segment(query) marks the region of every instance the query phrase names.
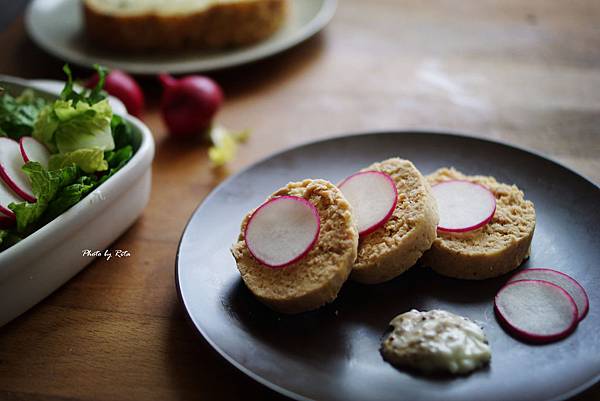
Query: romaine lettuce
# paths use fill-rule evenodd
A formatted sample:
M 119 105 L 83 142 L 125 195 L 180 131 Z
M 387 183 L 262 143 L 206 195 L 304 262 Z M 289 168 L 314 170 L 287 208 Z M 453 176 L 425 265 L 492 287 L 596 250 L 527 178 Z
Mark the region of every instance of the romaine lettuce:
M 8 207 L 15 213 L 17 226 L 17 232 L 23 234 L 32 230 L 43 214 L 51 201 L 60 189 L 74 182 L 78 174 L 77 168 L 73 165 L 49 172 L 36 162 L 29 162 L 24 165 L 22 169 L 29 179 L 31 183 L 33 193 L 37 200 L 35 203 L 24 202 L 16 203 L 11 203 Z
M 104 171 L 108 169 L 108 163 L 104 158 L 104 151 L 98 148 L 87 148 L 83 149 L 79 149 L 66 153 L 60 153 L 51 155 L 49 162 L 49 170 L 55 170 L 74 164 L 81 168 L 86 173 L 93 173 L 99 171 Z
M 63 162 L 67 160 L 74 163 L 87 173 L 106 170 L 106 164 L 99 161 L 97 156 L 103 152 L 113 150 L 115 146 L 111 126 L 113 118 L 112 110 L 105 94 L 101 91 L 106 71 L 98 68 L 100 79 L 98 84 L 93 90 L 85 89 L 80 93 L 74 90 L 70 69 L 66 66 L 64 70 L 67 75 L 68 80 L 59 98 L 53 103 L 45 107 L 41 112 L 33 128 L 33 137 L 45 144 L 52 153 L 58 153 L 63 158 L 54 158 Z

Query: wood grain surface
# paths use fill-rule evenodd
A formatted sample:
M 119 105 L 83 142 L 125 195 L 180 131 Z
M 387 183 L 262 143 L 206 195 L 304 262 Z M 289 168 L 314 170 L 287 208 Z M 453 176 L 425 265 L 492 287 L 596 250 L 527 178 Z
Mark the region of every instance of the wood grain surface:
M 371 130 L 419 128 L 459 131 L 524 146 L 553 157 L 600 184 L 600 1 L 501 0 L 459 1 L 342 0 L 335 18 L 325 31 L 300 46 L 264 61 L 211 75 L 223 86 L 227 99 L 218 120 L 232 128 L 252 128 L 252 136 L 228 170 L 234 172 L 277 150 L 317 138 Z M 149 104 L 144 119 L 155 135 L 157 150 L 153 168 L 153 189 L 150 203 L 140 220 L 110 247 L 130 251 L 132 257 L 97 261 L 26 314 L 0 329 L 0 400 L 218 400 L 239 399 L 262 400 L 283 398 L 244 376 L 215 353 L 190 327 L 177 297 L 174 282 L 174 264 L 178 241 L 191 212 L 228 172 L 211 170 L 207 157 L 207 145 L 202 142 L 179 142 L 169 138 L 156 107 L 161 92 L 154 78 L 141 79 Z M 21 17 L 0 34 L 0 73 L 36 78 L 60 78 L 62 62 L 43 53 L 27 38 Z M 600 399 L 598 386 L 577 397 L 578 401 Z

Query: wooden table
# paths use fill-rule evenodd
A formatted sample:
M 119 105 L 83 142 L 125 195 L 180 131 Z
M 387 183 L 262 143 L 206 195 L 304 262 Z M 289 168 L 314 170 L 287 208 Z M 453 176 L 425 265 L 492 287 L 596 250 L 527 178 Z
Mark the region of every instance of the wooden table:
M 234 172 L 272 152 L 316 138 L 368 130 L 419 128 L 462 131 L 523 146 L 551 156 L 600 184 L 600 1 L 455 1 L 343 0 L 333 21 L 322 34 L 281 55 L 262 62 L 212 75 L 224 88 L 227 100 L 218 120 L 230 127 L 252 129 L 253 135 L 229 169 Z M 174 262 L 179 238 L 192 211 L 224 176 L 209 169 L 206 144 L 178 142 L 169 138 L 156 108 L 160 91 L 154 79 L 142 81 L 150 103 L 144 119 L 154 133 L 157 147 L 150 204 L 136 224 L 111 246 L 131 251 L 130 259 L 97 260 L 58 291 L 18 319 L 0 329 L 0 400 L 174 400 L 279 399 L 283 398 L 249 379 L 218 356 L 188 325 L 174 287 Z M 34 78 L 61 78 L 61 62 L 39 51 L 26 36 L 21 18 L 0 34 L 0 72 Z M 600 399 L 598 386 L 576 399 L 585 400 Z

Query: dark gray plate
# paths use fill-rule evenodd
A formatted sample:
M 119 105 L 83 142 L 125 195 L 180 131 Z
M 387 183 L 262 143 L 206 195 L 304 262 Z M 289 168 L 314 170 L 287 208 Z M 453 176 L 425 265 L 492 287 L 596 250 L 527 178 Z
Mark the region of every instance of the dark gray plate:
M 600 326 L 600 191 L 598 187 L 567 168 L 533 153 L 507 145 L 459 135 L 419 132 L 399 132 L 349 136 L 312 143 L 282 152 L 256 164 L 227 180 L 211 193 L 193 215 L 181 239 L 177 263 L 177 283 L 182 301 L 192 321 L 208 342 L 233 365 L 260 382 L 288 396 L 299 399 L 340 400 L 513 400 L 555 400 L 567 398 L 600 380 L 600 344 L 598 333 Z M 261 203 L 272 191 L 288 182 L 308 177 L 323 178 L 336 182 L 367 164 L 396 155 L 412 160 L 424 174 L 443 166 L 454 166 L 465 173 L 493 175 L 501 181 L 516 183 L 536 205 L 537 221 L 531 257 L 524 267 L 553 267 L 574 277 L 586 288 L 590 297 L 590 312 L 571 336 L 557 343 L 536 346 L 523 343 L 506 334 L 494 318 L 492 298 L 508 277 L 476 282 L 447 279 L 418 266 L 390 283 L 368 286 L 347 282 L 335 302 L 317 311 L 295 316 L 285 316 L 274 313 L 255 300 L 241 281 L 229 248 L 237 236 L 241 219 L 247 211 Z M 378 350 L 381 337 L 393 316 L 413 308 L 425 310 L 439 308 L 472 318 L 483 325 L 493 349 L 491 366 L 467 377 L 451 378 L 428 378 L 399 371 L 383 361 Z

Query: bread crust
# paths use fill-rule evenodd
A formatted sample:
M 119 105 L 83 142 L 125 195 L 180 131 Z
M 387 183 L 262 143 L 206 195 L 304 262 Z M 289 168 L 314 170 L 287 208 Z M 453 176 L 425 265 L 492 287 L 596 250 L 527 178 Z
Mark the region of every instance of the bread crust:
M 303 181 L 290 183 L 272 194 L 268 199 L 285 195 L 299 196 L 308 200 L 318 209 L 321 224 L 321 228 L 317 242 L 314 247 L 303 259 L 283 268 L 269 268 L 256 261 L 249 252 L 244 239 L 244 230 L 253 211 L 247 214 L 243 220 L 239 237 L 231 250 L 243 280 L 252 293 L 262 302 L 271 308 L 282 313 L 294 314 L 315 309 L 334 300 L 350 273 L 357 253 L 358 239 L 358 231 L 352 213 L 350 205 L 343 196 L 340 190 L 328 181 L 307 179 Z
M 467 176 L 452 168 L 441 168 L 427 177 L 431 185 L 441 182 L 456 179 L 466 180 L 483 185 L 493 192 L 496 199 L 496 211 L 492 220 L 480 229 L 464 233 L 439 233 L 430 250 L 426 252 L 421 260 L 422 264 L 430 267 L 440 274 L 455 278 L 477 280 L 492 278 L 505 274 L 517 268 L 529 255 L 535 227 L 535 211 L 533 203 L 524 198 L 524 194 L 518 187 L 497 182 L 493 176 Z
M 137 14 L 120 13 L 103 9 L 91 0 L 83 0 L 84 27 L 86 36 L 93 45 L 115 51 L 137 52 L 178 51 L 185 49 L 217 49 L 249 45 L 261 41 L 274 33 L 283 23 L 287 10 L 287 0 L 245 0 L 237 2 L 216 3 L 205 8 L 187 13 L 160 14 L 155 12 L 148 12 Z
M 392 158 L 369 166 L 361 171 L 379 171 L 389 174 L 396 184 L 398 191 L 398 202 L 392 216 L 382 227 L 359 240 L 358 256 L 351 275 L 353 280 L 363 283 L 371 284 L 384 282 L 393 279 L 413 266 L 426 250 L 430 248 L 436 237 L 436 230 L 438 222 L 437 206 L 429 185 L 427 181 L 410 161 L 397 158 Z

